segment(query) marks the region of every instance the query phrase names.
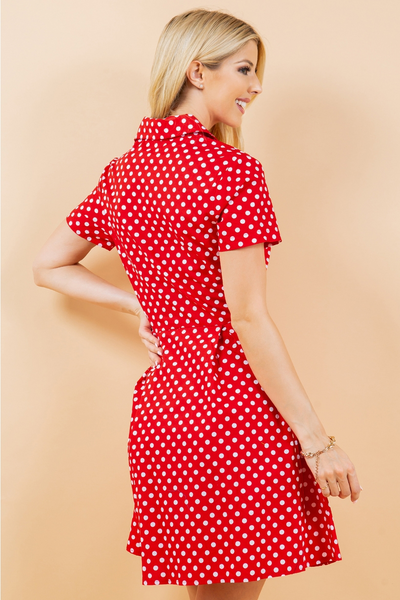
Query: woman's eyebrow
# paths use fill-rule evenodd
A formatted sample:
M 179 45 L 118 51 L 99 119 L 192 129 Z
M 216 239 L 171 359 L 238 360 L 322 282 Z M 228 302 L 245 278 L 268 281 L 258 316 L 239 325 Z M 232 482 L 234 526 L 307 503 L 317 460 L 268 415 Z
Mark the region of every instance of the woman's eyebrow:
M 246 62 L 251 66 L 253 67 L 254 66 L 252 62 L 246 59 L 242 59 L 242 60 L 237 61 L 233 64 L 236 64 L 242 62 Z

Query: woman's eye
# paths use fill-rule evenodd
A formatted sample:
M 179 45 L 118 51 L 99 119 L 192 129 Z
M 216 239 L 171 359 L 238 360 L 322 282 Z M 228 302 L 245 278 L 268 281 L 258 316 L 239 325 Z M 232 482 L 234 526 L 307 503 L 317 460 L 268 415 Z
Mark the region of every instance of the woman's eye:
M 239 68 L 239 72 L 241 72 L 247 75 L 250 70 L 251 70 L 250 67 L 246 66 Z

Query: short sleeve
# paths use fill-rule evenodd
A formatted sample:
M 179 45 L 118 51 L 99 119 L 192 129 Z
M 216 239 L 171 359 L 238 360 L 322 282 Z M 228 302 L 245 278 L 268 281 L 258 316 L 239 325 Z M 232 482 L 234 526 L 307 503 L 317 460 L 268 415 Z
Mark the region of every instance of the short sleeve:
M 231 158 L 221 178 L 219 187 L 223 195 L 225 204 L 221 212 L 217 223 L 219 251 L 233 250 L 264 242 L 266 260 L 268 261 L 271 246 L 282 242 L 275 214 L 261 164 L 254 158 L 244 153 Z
M 113 162 L 117 159 L 113 159 L 104 169 L 100 177 L 97 185 L 84 201 L 77 206 L 66 218 L 67 224 L 76 234 L 90 242 L 111 251 L 115 244 L 113 237 L 113 231 L 110 216 L 111 205 L 110 190 L 112 186 L 110 182 Z

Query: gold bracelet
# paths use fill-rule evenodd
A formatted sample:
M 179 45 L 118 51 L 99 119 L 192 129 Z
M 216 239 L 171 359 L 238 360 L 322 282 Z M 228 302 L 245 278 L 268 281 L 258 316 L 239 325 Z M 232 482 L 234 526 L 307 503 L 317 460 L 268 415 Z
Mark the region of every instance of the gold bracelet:
M 300 450 L 300 454 L 305 458 L 311 458 L 316 457 L 315 479 L 317 481 L 318 477 L 319 461 L 320 455 L 325 452 L 326 452 L 335 446 L 336 440 L 334 436 L 328 436 L 330 440 L 330 442 L 324 449 L 314 452 L 308 452 L 306 453 Z

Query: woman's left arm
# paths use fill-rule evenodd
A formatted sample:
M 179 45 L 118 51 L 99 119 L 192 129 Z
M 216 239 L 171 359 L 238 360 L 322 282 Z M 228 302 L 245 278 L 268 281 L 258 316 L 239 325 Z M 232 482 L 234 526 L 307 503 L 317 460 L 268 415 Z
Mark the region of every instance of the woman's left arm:
M 148 351 L 151 362 L 156 363 L 160 360 L 161 349 L 157 346 L 158 340 L 151 332 L 151 328 L 147 318 L 135 294 L 121 289 L 111 284 L 87 269 L 80 262 L 95 245 L 74 233 L 64 220 L 54 232 L 38 254 L 33 264 L 34 281 L 36 285 L 54 290 L 77 299 L 85 300 L 107 308 L 134 315 L 140 319 L 139 334 Z

